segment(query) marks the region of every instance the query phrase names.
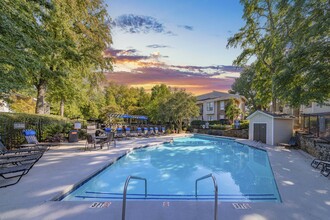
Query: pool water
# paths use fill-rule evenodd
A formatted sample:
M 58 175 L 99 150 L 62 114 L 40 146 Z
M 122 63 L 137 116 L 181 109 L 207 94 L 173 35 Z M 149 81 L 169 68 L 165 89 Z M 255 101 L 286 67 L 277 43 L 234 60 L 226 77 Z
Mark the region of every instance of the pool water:
M 120 159 L 89 180 L 62 199 L 65 201 L 107 201 L 111 200 L 122 199 L 124 185 L 127 177 L 131 175 L 146 178 L 148 195 L 146 199 L 155 200 L 196 200 L 195 195 L 195 180 L 212 172 L 215 177 L 219 186 L 218 195 L 220 201 L 239 201 L 251 202 L 262 201 L 281 202 L 277 188 L 269 162 L 267 152 L 241 144 L 229 139 L 216 138 L 199 135 L 194 136 L 174 139 L 173 143 L 167 143 L 151 147 L 135 150 Z M 214 189 L 212 179 L 208 178 L 198 182 L 198 200 L 214 200 Z M 128 187 L 127 199 L 137 200 L 144 199 L 144 182 L 140 180 L 136 180 L 132 179 Z

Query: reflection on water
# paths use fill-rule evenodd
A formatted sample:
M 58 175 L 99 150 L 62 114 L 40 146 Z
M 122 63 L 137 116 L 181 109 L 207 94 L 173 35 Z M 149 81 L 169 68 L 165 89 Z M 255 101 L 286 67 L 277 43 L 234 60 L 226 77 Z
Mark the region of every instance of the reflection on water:
M 114 164 L 79 188 L 71 195 L 67 198 L 74 200 L 81 197 L 85 199 L 96 195 L 108 196 L 104 198 L 111 198 L 115 196 L 121 197 L 123 186 L 127 176 L 132 175 L 147 178 L 148 182 L 148 193 L 150 197 L 157 195 L 165 197 L 175 195 L 188 196 L 193 196 L 195 192 L 194 185 L 197 178 L 210 173 L 214 174 L 218 182 L 220 199 L 227 200 L 231 200 L 236 197 L 239 200 L 262 200 L 266 198 L 271 198 L 278 201 L 278 194 L 266 152 L 240 144 L 231 140 L 199 136 L 187 138 L 177 138 L 174 142 L 161 145 L 157 147 L 153 147 L 136 150 L 122 158 Z M 213 193 L 213 186 L 210 178 L 200 182 L 198 186 L 199 190 L 198 194 L 209 198 Z M 129 194 L 143 194 L 143 182 L 132 180 L 129 186 Z

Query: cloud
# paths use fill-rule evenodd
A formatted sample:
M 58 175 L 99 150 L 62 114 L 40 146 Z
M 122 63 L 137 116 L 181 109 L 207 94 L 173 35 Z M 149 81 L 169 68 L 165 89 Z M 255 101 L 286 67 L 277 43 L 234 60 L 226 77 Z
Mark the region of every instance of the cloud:
M 161 61 L 162 58 L 168 58 L 168 56 L 163 55 L 159 52 L 154 52 L 148 55 L 141 55 L 138 50 L 134 49 L 129 49 L 125 50 L 109 48 L 104 52 L 104 57 L 112 57 L 117 65 L 127 65 L 127 63 L 135 64 L 135 66 L 155 66 L 164 65 Z
M 157 49 L 158 48 L 167 48 L 170 46 L 158 44 L 151 44 L 153 45 L 148 45 L 145 47 Z
M 199 74 L 195 74 L 187 71 L 183 72 L 173 69 L 169 69 L 158 67 L 143 67 L 133 70 L 137 72 L 134 74 L 126 71 L 112 72 L 107 74 L 108 81 L 113 81 L 117 83 L 137 87 L 143 87 L 147 90 L 149 90 L 155 85 L 163 83 L 172 87 L 185 88 L 189 92 L 196 94 L 201 94 L 209 92 L 214 90 L 223 91 L 228 91 L 235 79 L 231 78 L 211 78 L 205 75 Z
M 149 16 L 139 15 L 129 14 L 125 14 L 115 18 L 112 22 L 112 26 L 115 27 L 119 28 L 125 32 L 128 33 L 144 33 L 146 34 L 152 32 L 157 33 L 161 33 L 171 35 L 175 34 L 174 33 L 170 31 L 166 30 L 164 24 L 160 23 L 156 18 Z
M 194 30 L 193 26 L 187 25 L 178 25 L 179 28 L 183 28 L 189 31 L 193 31 Z
M 147 55 L 142 55 L 138 50 L 134 49 L 121 50 L 119 49 L 108 48 L 104 55 L 113 57 L 116 61 L 114 67 L 114 71 L 106 74 L 109 81 L 113 81 L 117 83 L 122 84 L 139 87 L 143 87 L 148 90 L 153 86 L 162 83 L 173 87 L 184 88 L 195 94 L 200 94 L 209 92 L 213 90 L 228 91 L 235 79 L 239 76 L 242 69 L 234 66 L 215 65 L 205 66 L 181 65 L 169 65 L 162 61 L 163 59 L 169 57 L 157 52 Z

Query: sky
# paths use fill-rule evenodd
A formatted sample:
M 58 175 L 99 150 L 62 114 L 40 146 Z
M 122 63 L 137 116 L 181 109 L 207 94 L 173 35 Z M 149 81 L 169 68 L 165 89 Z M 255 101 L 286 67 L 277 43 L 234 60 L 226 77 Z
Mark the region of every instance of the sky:
M 241 48 L 226 48 L 228 38 L 234 35 L 244 24 L 242 17 L 243 9 L 238 0 L 105 0 L 111 20 L 110 24 L 113 43 L 106 51 L 106 56 L 112 56 L 115 60 L 113 71 L 107 73 L 107 80 L 135 87 L 143 87 L 148 91 L 155 85 L 163 83 L 171 87 L 182 88 L 196 95 L 212 92 L 213 90 L 226 92 L 230 89 L 235 78 L 239 77 L 240 68 L 232 66 L 233 60 L 241 53 Z

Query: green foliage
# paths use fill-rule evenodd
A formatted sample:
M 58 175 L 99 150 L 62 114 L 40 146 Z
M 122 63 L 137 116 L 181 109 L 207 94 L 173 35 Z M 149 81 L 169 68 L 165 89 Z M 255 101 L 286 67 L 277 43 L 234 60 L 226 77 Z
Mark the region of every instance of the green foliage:
M 19 113 L 0 113 L 0 135 L 5 142 L 7 146 L 12 147 L 16 145 L 22 144 L 25 140 L 22 134 L 22 130 L 14 130 L 14 123 L 17 122 L 25 123 L 26 129 L 31 129 L 36 130 L 39 141 L 43 141 L 48 136 L 56 133 L 63 132 L 63 127 L 67 127 L 68 119 L 57 116 L 42 116 L 33 114 Z M 72 129 L 72 123 L 71 126 Z
M 237 58 L 233 64 L 244 65 L 251 57 L 255 57 L 256 59 L 252 66 L 243 72 L 241 79 L 238 79 L 231 90 L 246 96 L 254 109 L 262 108 L 272 101 L 273 106 L 272 110 L 276 111 L 276 105 L 279 101 L 284 102 L 296 107 L 313 101 L 321 103 L 330 98 L 330 67 L 329 57 L 330 45 L 328 38 L 330 33 L 329 6 L 329 2 L 325 0 L 293 1 L 240 0 L 244 7 L 244 12 L 245 26 L 228 41 L 228 47 L 242 47 L 243 51 Z
M 210 125 L 210 127 L 211 129 L 224 130 L 228 129 L 228 126 L 219 124 L 213 124 L 215 125 Z
M 199 114 L 199 109 L 196 103 L 195 97 L 194 97 L 190 94 L 187 93 L 183 90 L 174 90 L 168 100 L 164 102 L 159 105 L 159 112 L 161 112 L 161 115 L 163 119 L 171 123 L 172 123 L 178 128 L 179 132 L 182 130 L 182 126 L 183 122 L 188 121 L 193 117 L 197 117 Z
M 233 121 L 233 120 L 239 118 L 237 117 L 241 114 L 241 110 L 240 109 L 235 102 L 235 100 L 234 99 L 230 99 L 227 103 L 225 108 L 226 116 Z

